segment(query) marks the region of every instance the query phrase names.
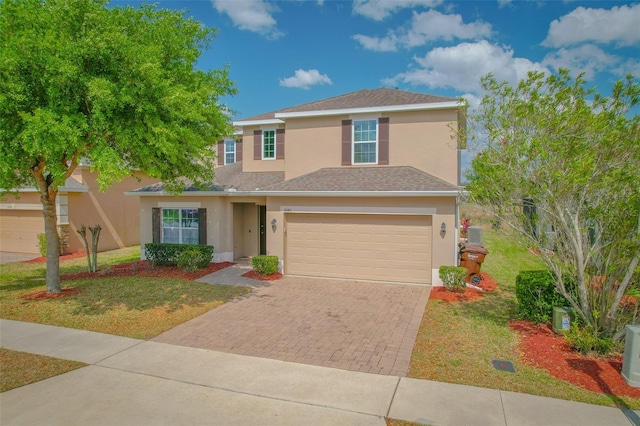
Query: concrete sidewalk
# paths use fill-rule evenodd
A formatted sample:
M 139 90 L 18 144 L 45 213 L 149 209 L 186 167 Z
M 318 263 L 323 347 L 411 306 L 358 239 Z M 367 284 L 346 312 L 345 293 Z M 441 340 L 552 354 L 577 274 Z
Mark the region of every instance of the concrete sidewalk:
M 0 394 L 0 425 L 131 425 L 154 424 L 307 425 L 385 425 L 384 417 L 438 425 L 640 425 L 640 417 L 638 412 L 489 389 L 328 368 L 171 345 L 77 330 L 0 319 L 0 347 L 80 361 L 91 365 L 80 369 Z

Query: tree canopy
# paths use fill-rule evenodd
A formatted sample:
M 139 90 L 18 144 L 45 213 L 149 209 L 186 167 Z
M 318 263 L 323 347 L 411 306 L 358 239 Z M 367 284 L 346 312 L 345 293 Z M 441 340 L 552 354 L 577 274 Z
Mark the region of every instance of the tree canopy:
M 615 83 L 610 95 L 604 96 L 589 88 L 581 75 L 573 79 L 567 69 L 555 74 L 531 73 L 515 87 L 499 82 L 491 74 L 482 79 L 482 85 L 486 93 L 477 111 L 472 115 L 469 136 L 479 151 L 472 161 L 472 168 L 468 174 L 470 198 L 490 209 L 500 220 L 526 237 L 526 244 L 537 249 L 543 261 L 555 273 L 557 290 L 565 296 L 581 321 L 599 337 L 619 339 L 626 324 L 632 320 L 633 304 L 623 296 L 640 285 L 640 123 L 639 115 L 631 113 L 640 100 L 640 85 L 632 75 Z
M 226 67 L 209 71 L 197 69 L 197 60 L 214 39 L 216 32 L 180 12 L 158 9 L 147 4 L 139 7 L 110 7 L 104 0 L 4 0 L 0 5 L 0 187 L 4 193 L 26 185 L 38 187 L 43 205 L 47 240 L 47 292 L 59 291 L 58 250 L 55 211 L 57 191 L 81 161 L 87 161 L 98 174 L 98 181 L 102 189 L 138 170 L 161 179 L 170 190 L 180 191 L 185 178 L 200 184 L 212 180 L 215 141 L 232 133 L 229 112 L 220 99 L 236 92 Z

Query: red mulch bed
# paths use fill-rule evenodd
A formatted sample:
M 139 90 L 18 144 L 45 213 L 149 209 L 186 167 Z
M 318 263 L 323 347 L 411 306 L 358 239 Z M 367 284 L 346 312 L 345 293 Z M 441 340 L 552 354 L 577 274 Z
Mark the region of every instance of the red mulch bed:
M 208 267 L 200 269 L 194 272 L 186 272 L 175 266 L 170 266 L 154 267 L 148 262 L 143 260 L 100 269 L 96 273 L 84 272 L 62 275 L 61 280 L 71 280 L 88 278 L 109 277 L 138 276 L 166 278 L 179 278 L 187 280 L 193 280 L 233 265 L 235 263 L 227 262 L 211 263 Z
M 241 275 L 244 277 L 251 278 L 251 279 L 267 281 L 276 280 L 283 277 L 282 273 L 277 272 L 273 274 L 269 274 L 265 275 L 257 273 L 255 270 L 251 270 Z
M 465 292 L 453 292 L 448 290 L 444 287 L 436 287 L 432 288 L 429 298 L 431 300 L 442 300 L 448 302 L 471 301 L 476 300 L 483 297 L 484 293 L 496 291 L 497 284 L 489 274 L 485 273 L 480 273 L 481 279 L 480 283 L 477 286 L 483 289 L 483 292 L 469 287 L 466 288 Z
M 86 257 L 86 254 L 83 252 L 76 252 L 78 253 L 73 253 L 59 256 L 60 261 L 62 261 L 74 259 L 82 257 Z M 46 261 L 46 256 L 43 256 L 24 261 L 24 263 L 45 263 Z
M 20 296 L 23 299 L 33 301 L 55 299 L 75 295 L 80 293 L 83 291 L 76 288 L 70 287 L 72 288 L 63 288 L 60 293 L 48 294 L 47 295 L 46 290 L 38 290 L 27 293 Z
M 592 358 L 584 356 L 573 351 L 562 335 L 556 334 L 547 325 L 539 325 L 524 321 L 514 321 L 510 321 L 510 327 L 520 333 L 521 339 L 520 347 L 522 360 L 525 364 L 546 370 L 554 377 L 590 391 L 617 396 L 626 396 L 640 399 L 640 389 L 629 386 L 621 375 L 622 363 L 622 356 L 602 358 Z

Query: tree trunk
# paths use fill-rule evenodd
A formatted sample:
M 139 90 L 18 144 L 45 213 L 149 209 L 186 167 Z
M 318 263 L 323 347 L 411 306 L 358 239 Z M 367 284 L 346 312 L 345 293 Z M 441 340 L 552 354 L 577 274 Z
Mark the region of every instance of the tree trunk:
M 49 192 L 46 196 L 42 196 L 41 199 L 43 206 L 43 212 L 47 247 L 46 276 L 46 291 L 48 294 L 59 293 L 61 289 L 59 265 L 59 239 L 57 225 L 56 198 L 57 192 Z

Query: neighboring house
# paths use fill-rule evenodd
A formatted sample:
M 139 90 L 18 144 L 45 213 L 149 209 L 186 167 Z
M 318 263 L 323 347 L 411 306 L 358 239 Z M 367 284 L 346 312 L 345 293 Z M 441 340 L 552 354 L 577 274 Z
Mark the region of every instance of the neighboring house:
M 141 242 L 205 243 L 215 246 L 214 261 L 226 261 L 263 254 L 278 255 L 283 274 L 426 284 L 439 284 L 438 269 L 441 265 L 454 265 L 457 261 L 457 217 L 459 188 L 459 144 L 455 136 L 458 126 L 463 125 L 463 105 L 454 99 L 392 89 L 382 89 L 359 91 L 244 119 L 233 123 L 241 132 L 241 138 L 221 141 L 218 147 L 219 161 L 214 182 L 204 191 L 188 185 L 180 196 L 169 196 L 161 182 L 129 193 L 140 197 Z
M 66 241 L 65 252 L 70 253 L 86 251 L 80 235 L 75 231 L 83 225 L 88 226 L 100 225 L 102 229 L 100 236 L 98 250 L 103 251 L 140 244 L 139 215 L 139 199 L 132 197 L 126 197 L 124 193 L 144 185 L 155 183 L 159 179 L 151 179 L 140 173 L 115 184 L 105 192 L 100 192 L 96 180 L 98 174 L 90 171 L 88 166 L 79 166 L 60 189 L 56 200 L 57 204 L 58 226 L 60 233 Z M 43 211 L 39 192 L 34 186 L 20 189 L 18 198 L 9 195 L 0 201 L 0 250 L 35 254 L 39 254 L 38 234 L 44 233 Z M 89 243 L 91 234 L 87 231 Z

